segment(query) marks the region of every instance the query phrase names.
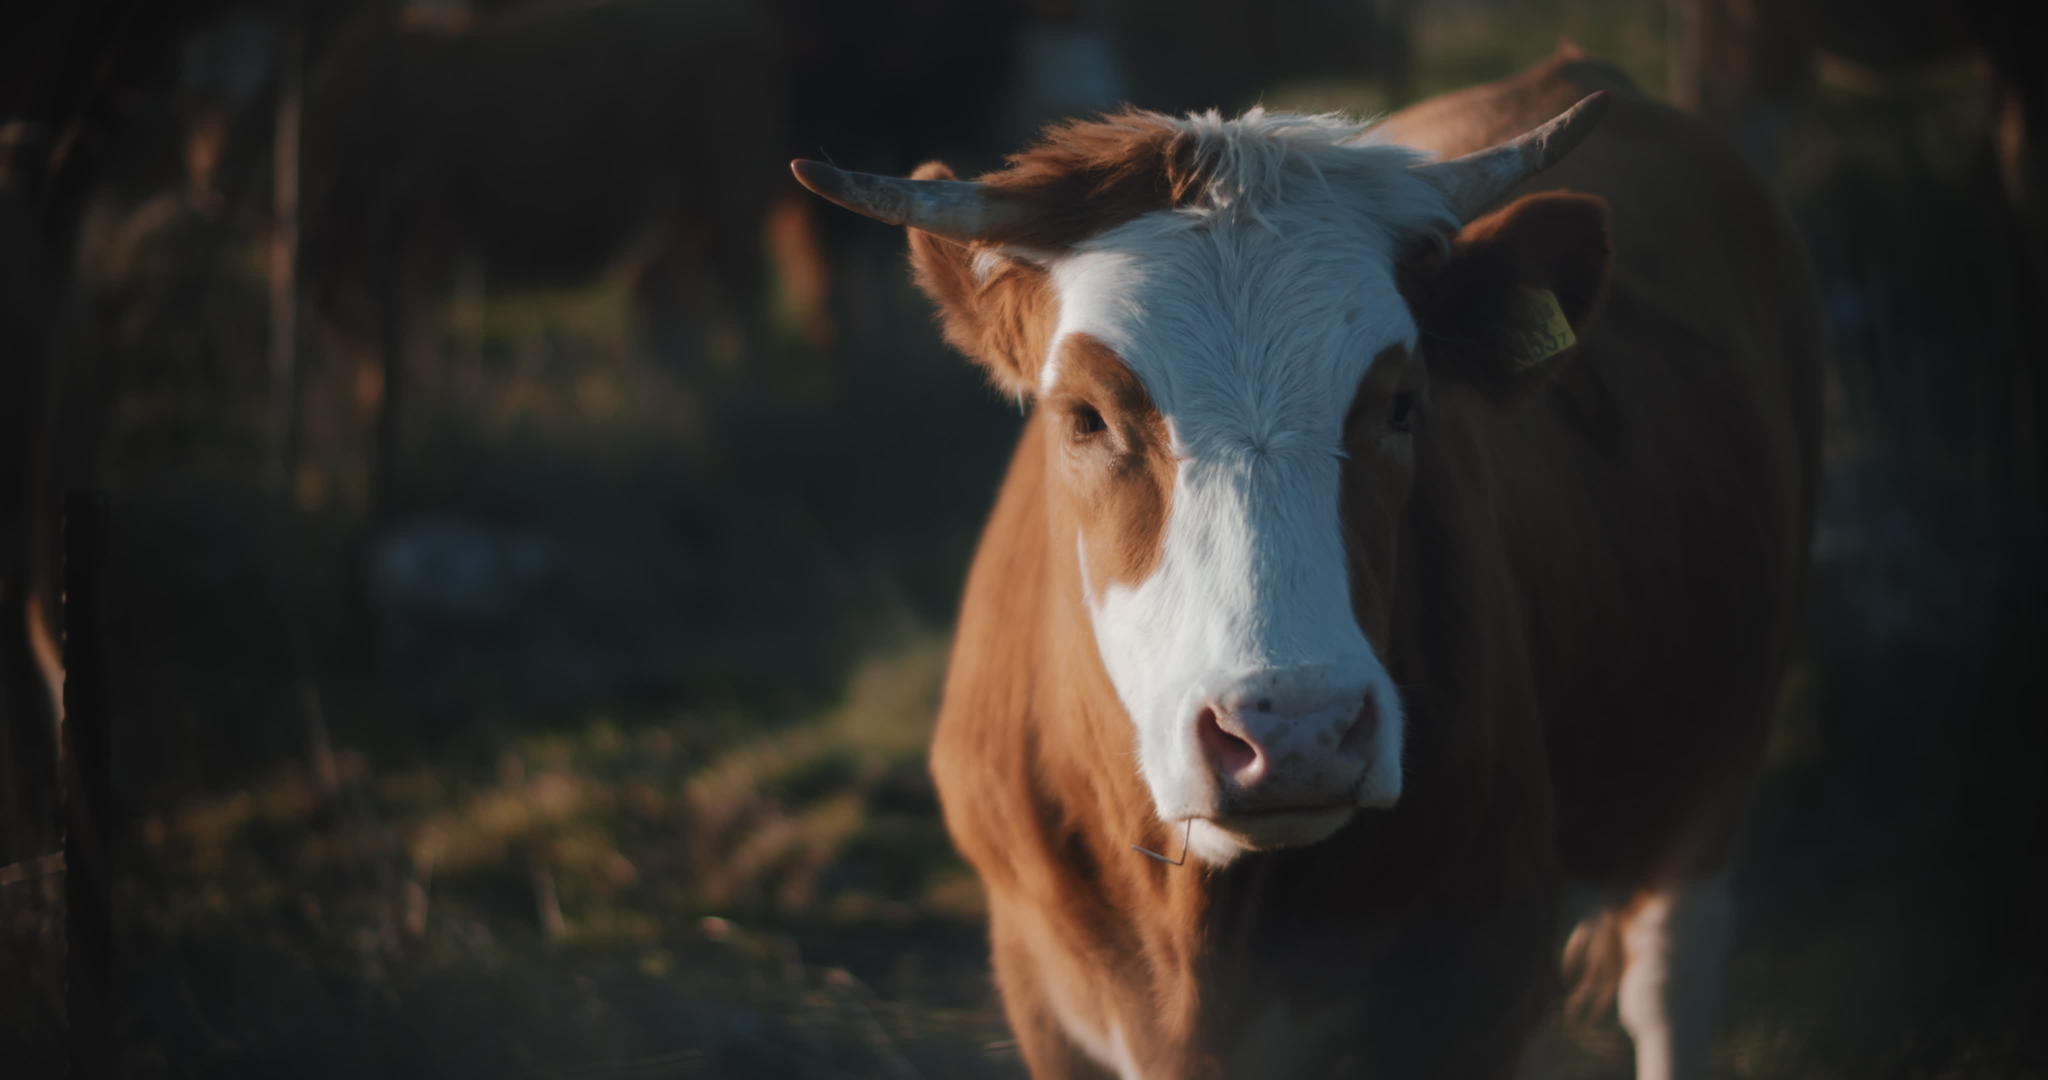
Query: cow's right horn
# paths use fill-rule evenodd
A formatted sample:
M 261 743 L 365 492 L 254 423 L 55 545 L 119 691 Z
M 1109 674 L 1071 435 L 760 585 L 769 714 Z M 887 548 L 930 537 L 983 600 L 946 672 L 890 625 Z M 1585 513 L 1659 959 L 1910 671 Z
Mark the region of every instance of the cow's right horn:
M 1586 96 L 1559 115 L 1532 130 L 1494 146 L 1456 159 L 1418 166 L 1416 170 L 1446 192 L 1459 219 L 1467 223 L 1487 211 L 1521 181 L 1552 166 L 1576 146 L 1592 129 L 1606 110 L 1609 96 L 1605 90 Z
M 1022 224 L 1024 209 L 993 194 L 980 183 L 938 179 L 904 179 L 844 170 L 818 161 L 799 159 L 791 162 L 791 170 L 801 185 L 823 198 L 852 211 L 890 224 L 910 226 L 961 243 L 999 239 Z

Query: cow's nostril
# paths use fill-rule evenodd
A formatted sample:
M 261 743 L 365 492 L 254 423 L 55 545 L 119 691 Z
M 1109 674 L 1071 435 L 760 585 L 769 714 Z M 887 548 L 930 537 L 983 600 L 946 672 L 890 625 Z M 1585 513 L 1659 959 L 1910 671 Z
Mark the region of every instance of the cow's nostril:
M 1204 707 L 1198 720 L 1198 735 L 1211 764 L 1220 775 L 1244 780 L 1243 773 L 1259 762 L 1260 755 L 1256 746 L 1250 741 L 1223 728 L 1214 709 Z

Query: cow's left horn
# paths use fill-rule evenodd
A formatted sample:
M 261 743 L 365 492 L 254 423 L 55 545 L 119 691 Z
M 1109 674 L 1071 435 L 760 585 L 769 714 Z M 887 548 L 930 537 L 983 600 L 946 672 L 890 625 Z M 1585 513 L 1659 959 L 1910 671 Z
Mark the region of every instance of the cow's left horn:
M 1556 117 L 1518 137 L 1459 158 L 1416 167 L 1418 171 L 1445 191 L 1461 221 L 1470 221 L 1486 211 L 1523 180 L 1552 166 L 1574 148 L 1597 123 L 1608 105 L 1609 93 L 1600 91 L 1587 96 Z
M 961 243 L 997 239 L 1022 223 L 1023 208 L 993 195 L 980 183 L 937 179 L 904 179 L 844 170 L 816 161 L 799 159 L 791 162 L 792 172 L 801 184 L 823 198 L 852 211 L 890 224 L 911 226 Z

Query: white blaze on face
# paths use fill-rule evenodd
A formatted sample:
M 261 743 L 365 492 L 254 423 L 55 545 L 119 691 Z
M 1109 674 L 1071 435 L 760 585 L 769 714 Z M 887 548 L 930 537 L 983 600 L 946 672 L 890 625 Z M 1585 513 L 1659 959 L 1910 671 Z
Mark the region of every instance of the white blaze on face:
M 1389 805 L 1400 792 L 1401 708 L 1397 692 L 1353 615 L 1339 506 L 1345 417 L 1371 359 L 1389 345 L 1413 345 L 1417 329 L 1392 277 L 1397 247 L 1409 230 L 1442 226 L 1443 211 L 1432 190 L 1408 175 L 1405 151 L 1320 145 L 1312 160 L 1260 144 L 1240 130 L 1233 174 L 1243 190 L 1283 193 L 1262 201 L 1152 213 L 1094 237 L 1050 264 L 1061 313 L 1042 388 L 1058 385 L 1060 344 L 1069 334 L 1087 333 L 1117 353 L 1142 382 L 1168 426 L 1177 463 L 1160 558 L 1143 581 L 1114 583 L 1087 599 L 1104 664 L 1136 728 L 1140 767 L 1162 820 L 1207 819 L 1226 812 L 1225 794 L 1200 744 L 1196 718 L 1207 702 L 1250 676 L 1272 677 L 1301 700 L 1328 689 L 1364 690 L 1379 708 L 1365 775 L 1343 779 L 1351 805 Z M 1203 820 L 1190 844 L 1197 857 L 1224 862 L 1244 847 Z M 1274 119 L 1254 116 L 1222 126 L 1226 130 Z

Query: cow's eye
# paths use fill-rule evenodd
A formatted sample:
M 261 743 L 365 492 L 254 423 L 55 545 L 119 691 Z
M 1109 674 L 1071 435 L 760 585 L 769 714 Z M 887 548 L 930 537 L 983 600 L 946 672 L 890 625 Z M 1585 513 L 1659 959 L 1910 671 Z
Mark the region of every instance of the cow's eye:
M 1071 409 L 1070 414 L 1072 436 L 1077 442 L 1093 438 L 1106 430 L 1106 423 L 1098 410 L 1088 404 L 1078 404 Z
M 1411 392 L 1403 391 L 1396 394 L 1391 402 L 1387 416 L 1387 425 L 1395 431 L 1406 432 L 1411 430 L 1414 418 L 1414 396 Z

